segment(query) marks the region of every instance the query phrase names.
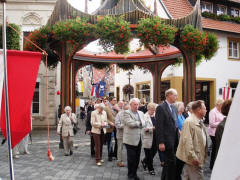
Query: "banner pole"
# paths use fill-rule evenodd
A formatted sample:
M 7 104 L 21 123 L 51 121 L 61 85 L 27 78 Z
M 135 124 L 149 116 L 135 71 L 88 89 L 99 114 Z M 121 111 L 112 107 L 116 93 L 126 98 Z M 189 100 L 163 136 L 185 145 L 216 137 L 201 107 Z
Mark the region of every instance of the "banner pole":
M 3 4 L 3 19 L 2 34 L 3 44 L 4 70 L 4 85 L 5 101 L 6 119 L 7 132 L 8 148 L 9 163 L 10 175 L 10 179 L 12 180 L 16 179 L 14 177 L 13 158 L 12 150 L 11 137 L 10 119 L 9 110 L 8 92 L 8 85 L 7 68 L 7 55 L 6 38 L 6 0 L 1 0 L 1 1 Z

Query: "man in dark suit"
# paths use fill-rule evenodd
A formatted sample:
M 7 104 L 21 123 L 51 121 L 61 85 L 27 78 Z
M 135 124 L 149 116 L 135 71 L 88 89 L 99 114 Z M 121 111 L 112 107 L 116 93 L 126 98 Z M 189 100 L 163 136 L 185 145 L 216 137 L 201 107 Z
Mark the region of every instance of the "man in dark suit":
M 173 104 L 176 102 L 177 98 L 177 91 L 174 89 L 168 89 L 165 93 L 166 100 L 161 104 L 157 107 L 155 116 L 156 120 L 156 137 L 158 146 L 160 151 L 165 153 L 164 154 L 164 162 L 161 180 L 176 180 L 176 150 L 178 143 L 178 138 L 177 117 L 177 112 L 176 108 Z

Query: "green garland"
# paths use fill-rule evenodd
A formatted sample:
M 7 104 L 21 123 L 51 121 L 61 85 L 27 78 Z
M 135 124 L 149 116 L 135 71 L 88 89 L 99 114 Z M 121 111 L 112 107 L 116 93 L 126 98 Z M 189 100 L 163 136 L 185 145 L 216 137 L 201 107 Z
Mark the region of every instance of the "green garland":
M 20 27 L 18 25 L 14 24 L 8 24 L 6 28 L 6 35 L 7 43 L 6 41 L 7 49 L 17 50 L 20 50 L 20 35 L 19 35 L 20 31 Z M 1 50 L 3 48 L 2 45 L 2 26 L 0 26 L 0 46 Z M 10 25 L 12 27 L 19 32 L 19 33 L 15 32 L 11 27 L 10 29 Z
M 29 35 L 28 38 L 40 47 L 49 52 L 48 61 L 49 67 L 55 68 L 60 58 L 56 54 L 50 47 L 50 43 L 55 42 L 64 42 L 69 44 L 76 48 L 80 48 L 91 41 L 100 38 L 100 43 L 106 51 L 115 50 L 116 53 L 120 53 L 122 54 L 128 52 L 129 48 L 129 42 L 132 36 L 129 23 L 124 20 L 123 17 L 117 18 L 109 16 L 99 17 L 95 25 L 87 23 L 86 20 L 78 18 L 56 23 L 53 27 L 44 26 L 38 30 L 36 30 Z M 183 28 L 179 30 L 175 27 L 164 24 L 159 18 L 156 17 L 152 19 L 141 19 L 137 28 L 137 35 L 140 39 L 141 43 L 148 47 L 151 45 L 160 46 L 164 46 L 175 45 L 197 56 L 197 63 L 203 58 L 210 59 L 216 52 L 218 48 L 218 41 L 216 35 L 203 32 L 196 29 L 191 25 L 187 25 Z M 39 51 L 37 48 L 27 41 L 24 45 L 24 50 L 35 51 Z M 121 63 L 117 65 L 124 70 L 133 69 L 134 65 L 126 63 Z M 99 63 L 94 63 L 94 66 L 99 69 L 103 69 L 109 66 L 107 64 Z
M 167 46 L 174 43 L 175 38 L 175 34 L 177 30 L 175 27 L 167 25 L 158 17 L 154 17 L 153 19 L 148 18 L 142 19 L 139 21 L 139 25 L 137 27 L 137 37 L 140 39 L 141 43 L 145 45 L 145 47 L 149 47 L 150 45 L 161 46 Z
M 100 40 L 99 43 L 103 48 L 106 51 L 110 51 L 114 50 L 117 53 L 123 54 L 128 52 L 129 50 L 129 42 L 131 38 L 131 32 L 129 23 L 124 20 L 123 17 L 118 17 L 120 18 L 110 16 L 107 16 L 103 17 L 98 17 L 98 19 L 96 25 L 96 32 Z
M 53 24 L 52 31 L 54 39 L 62 42 L 66 42 L 73 45 L 80 47 L 88 42 L 93 39 L 94 39 L 95 35 L 95 29 L 93 25 L 89 23 L 85 20 L 83 19 L 78 18 L 74 19 L 71 19 L 63 22 L 59 22 L 54 25 Z

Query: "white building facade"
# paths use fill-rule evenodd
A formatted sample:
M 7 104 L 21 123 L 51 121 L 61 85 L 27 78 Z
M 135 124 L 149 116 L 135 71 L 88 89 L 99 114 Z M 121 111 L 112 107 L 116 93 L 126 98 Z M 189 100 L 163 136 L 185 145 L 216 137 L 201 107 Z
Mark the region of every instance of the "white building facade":
M 6 9 L 7 19 L 8 23 L 12 23 L 16 24 L 20 27 L 22 35 L 21 38 L 21 51 L 23 48 L 24 39 L 23 36 L 27 36 L 28 34 L 36 29 L 39 29 L 41 26 L 46 25 L 47 21 L 51 15 L 55 5 L 56 0 L 8 0 L 6 4 Z M 36 86 L 33 99 L 32 110 L 32 122 L 33 128 L 45 128 L 46 126 L 46 69 L 44 63 L 41 62 L 39 69 Z M 60 73 L 59 67 L 53 70 L 50 70 L 48 74 L 49 84 L 48 88 L 49 96 L 48 100 L 49 106 L 48 105 L 49 113 L 49 120 L 50 126 L 55 126 L 57 118 L 57 107 L 60 98 L 57 96 L 56 91 L 59 89 L 57 85 L 57 78 L 60 83 L 60 77 L 57 77 L 57 69 Z M 0 16 L 2 17 L 2 12 L 0 12 Z

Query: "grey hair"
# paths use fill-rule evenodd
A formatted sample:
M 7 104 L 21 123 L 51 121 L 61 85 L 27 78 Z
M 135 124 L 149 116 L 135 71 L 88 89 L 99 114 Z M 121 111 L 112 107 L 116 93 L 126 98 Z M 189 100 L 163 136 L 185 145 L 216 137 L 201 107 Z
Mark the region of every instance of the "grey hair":
M 195 102 L 193 101 L 191 102 L 189 102 L 186 107 L 185 110 L 187 111 L 191 111 L 192 109 L 192 104 Z
M 223 104 L 224 100 L 220 98 L 216 100 L 216 106 L 219 105 Z
M 100 103 L 99 105 L 98 103 L 98 108 L 104 109 L 105 107 L 104 103 Z
M 94 109 L 98 108 L 99 104 L 95 104 L 94 107 Z
M 174 105 L 176 106 L 177 110 L 178 110 L 181 105 L 184 105 L 184 103 L 180 101 L 176 102 Z
M 147 108 L 148 110 L 152 108 L 156 109 L 157 105 L 158 104 L 153 103 L 149 103 L 147 106 Z
M 139 105 L 140 101 L 138 98 L 132 98 L 129 103 L 130 104 L 134 102 L 137 102 Z
M 177 95 L 178 94 L 176 89 L 172 88 L 171 88 L 165 91 L 165 97 L 167 97 L 169 95 L 176 94 Z
M 65 112 L 68 110 L 72 111 L 72 108 L 70 106 L 66 106 L 64 109 Z

